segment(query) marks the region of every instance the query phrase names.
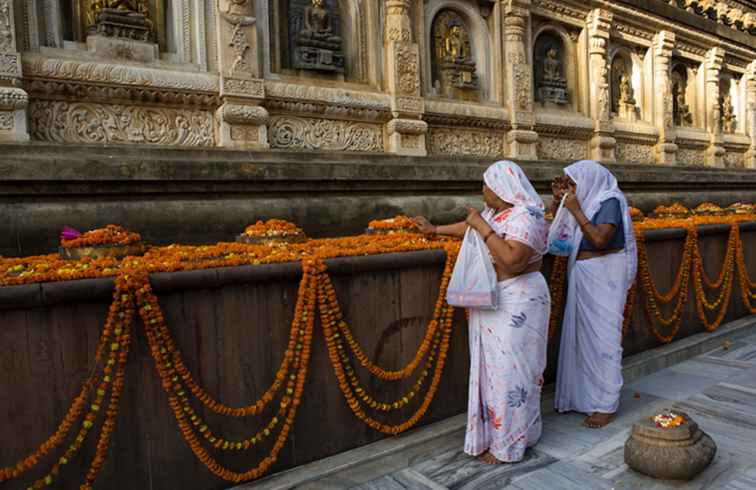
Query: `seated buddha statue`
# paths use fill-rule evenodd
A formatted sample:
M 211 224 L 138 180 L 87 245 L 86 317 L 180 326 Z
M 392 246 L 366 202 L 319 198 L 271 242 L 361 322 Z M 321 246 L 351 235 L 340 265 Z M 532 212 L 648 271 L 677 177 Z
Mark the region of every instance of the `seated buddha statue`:
M 300 40 L 312 39 L 312 40 L 338 44 L 342 39 L 338 36 L 334 35 L 331 24 L 331 17 L 329 13 L 323 6 L 323 0 L 312 0 L 312 4 L 305 8 L 303 19 L 304 23 L 304 27 L 300 33 Z
M 562 74 L 561 62 L 559 59 L 559 54 L 556 48 L 552 47 L 547 50 L 543 65 L 543 79 L 544 85 L 562 87 L 566 86 L 566 80 Z

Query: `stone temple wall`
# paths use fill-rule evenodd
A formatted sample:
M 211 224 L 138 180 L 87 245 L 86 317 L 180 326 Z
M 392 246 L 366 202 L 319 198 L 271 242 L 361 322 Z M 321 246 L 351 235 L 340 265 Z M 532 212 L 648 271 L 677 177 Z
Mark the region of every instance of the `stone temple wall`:
M 756 5 L 753 1 L 651 0 L 127 0 L 0 0 L 0 141 L 87 144 L 156 145 L 193 148 L 273 149 L 480 158 L 507 156 L 521 160 L 572 160 L 589 157 L 606 162 L 756 168 Z

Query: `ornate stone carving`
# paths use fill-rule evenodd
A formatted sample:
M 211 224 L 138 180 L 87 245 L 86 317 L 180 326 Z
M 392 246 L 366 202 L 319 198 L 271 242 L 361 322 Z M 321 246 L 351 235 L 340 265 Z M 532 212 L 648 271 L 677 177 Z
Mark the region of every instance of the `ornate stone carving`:
M 9 131 L 13 130 L 15 125 L 14 122 L 15 118 L 13 112 L 0 112 L 0 131 Z
M 662 31 L 655 36 L 653 45 L 654 79 L 655 126 L 660 129 L 659 142 L 657 149 L 657 163 L 674 164 L 676 151 L 674 125 L 674 101 L 671 78 L 671 59 L 676 40 L 674 33 L 667 31 Z
M 741 152 L 727 151 L 724 157 L 724 163 L 726 167 L 733 168 L 745 168 L 745 152 Z
M 292 46 L 291 53 L 291 64 L 293 68 L 298 69 L 342 73 L 344 69 L 344 56 L 342 52 L 342 39 L 340 33 L 340 21 L 339 0 L 289 0 L 289 32 Z
M 429 138 L 430 152 L 437 154 L 456 156 L 497 157 L 504 154 L 504 133 L 492 131 L 484 131 L 466 130 L 458 128 L 431 128 Z
M 687 71 L 687 67 L 683 65 L 677 65 L 672 72 L 673 115 L 674 122 L 675 126 L 688 127 L 693 124 L 693 116 L 690 110 L 690 106 L 687 101 L 688 80 Z
M 398 85 L 399 93 L 403 95 L 419 95 L 418 60 L 418 51 L 412 48 L 408 45 L 398 45 L 395 58 L 396 62 L 396 71 L 398 75 Z
M 392 111 L 400 113 L 420 113 L 424 112 L 424 99 L 420 97 L 406 96 L 397 96 L 392 101 Z
M 726 94 L 722 99 L 721 105 L 722 109 L 722 128 L 724 133 L 735 133 L 737 126 L 737 120 L 732 102 L 732 98 L 730 94 Z
M 221 26 L 217 29 L 218 43 L 221 50 L 220 57 L 222 75 L 232 78 L 240 79 L 249 78 L 253 79 L 258 77 L 259 69 L 257 65 L 256 40 L 256 18 L 252 14 L 255 5 L 249 0 L 215 0 Z M 230 47 L 230 52 L 223 48 Z
M 213 117 L 209 111 L 163 108 L 157 108 L 91 103 L 35 100 L 31 102 L 30 113 L 31 132 L 33 139 L 61 143 L 115 143 L 152 144 L 182 146 L 213 146 Z
M 505 62 L 505 81 L 507 88 L 507 106 L 511 129 L 507 134 L 506 140 L 509 157 L 528 160 L 537 159 L 536 144 L 539 135 L 532 130 L 535 122 L 533 107 L 534 92 L 533 87 L 533 70 L 528 61 L 525 33 L 530 24 L 530 1 L 524 0 L 514 0 L 502 3 L 504 16 Z
M 716 21 L 720 24 L 727 25 L 736 30 L 741 30 L 752 34 L 756 34 L 756 17 L 753 12 L 745 12 L 741 5 L 731 5 L 723 1 L 707 0 L 681 0 L 681 6 L 690 12 L 697 14 Z M 678 4 L 676 0 L 673 4 Z
M 222 110 L 223 119 L 228 123 L 240 125 L 261 125 L 267 123 L 269 116 L 267 111 L 265 108 L 258 106 L 243 105 L 227 103 L 223 105 Z
M 260 79 L 251 79 L 247 78 L 243 79 L 239 79 L 223 77 L 222 82 L 222 96 L 228 96 L 263 99 L 266 94 L 264 81 Z
M 161 70 L 141 67 L 95 62 L 84 62 L 25 55 L 23 67 L 25 76 L 35 78 L 74 80 L 85 82 L 100 82 L 114 84 L 132 85 L 143 87 L 177 89 L 204 92 L 219 92 L 219 80 L 217 76 L 206 74 Z
M 448 98 L 458 98 L 464 100 L 476 100 L 480 97 L 478 90 L 479 86 L 475 63 L 473 59 L 469 33 L 466 24 L 460 15 L 451 10 L 443 10 L 434 19 L 432 28 L 433 44 L 432 74 L 435 85 L 440 85 L 440 92 L 436 95 L 442 95 Z
M 272 116 L 269 128 L 269 137 L 271 146 L 275 148 L 317 150 L 369 152 L 378 152 L 383 150 L 383 138 L 381 126 L 370 124 L 336 120 L 306 118 L 286 116 Z
M 3 87 L 0 91 L 0 111 L 13 111 L 25 109 L 28 105 L 29 99 L 28 94 L 22 89 L 10 87 Z
M 164 104 L 210 108 L 217 107 L 220 102 L 218 96 L 214 94 L 182 90 L 158 89 L 148 87 L 130 86 L 114 86 L 107 84 L 93 84 L 84 82 L 64 80 L 51 80 L 31 78 L 24 83 L 25 89 L 36 97 L 46 99 L 64 99 L 72 101 L 84 100 L 111 103 L 115 101 L 121 101 L 129 103 L 145 103 Z
M 7 78 L 17 78 L 22 75 L 20 55 L 16 53 L 9 54 L 7 53 L 0 53 L 0 79 Z
M 637 120 L 637 115 L 636 102 L 634 96 L 634 91 L 631 84 L 631 69 L 630 62 L 620 55 L 617 55 L 612 62 L 611 71 L 612 87 L 612 111 L 618 115 L 622 120 L 628 120 L 633 122 Z
M 532 0 L 532 4 L 534 8 L 546 13 L 554 15 L 555 14 L 565 19 L 581 22 L 585 20 L 588 14 L 585 11 L 574 8 L 563 1 L 551 0 Z
M 653 145 L 645 145 L 632 141 L 627 142 L 618 139 L 617 143 L 616 152 L 617 161 L 621 163 L 648 164 L 653 164 L 656 160 L 656 153 Z
M 704 165 L 706 157 L 705 154 L 705 150 L 701 149 L 678 147 L 676 154 L 676 161 L 681 164 L 695 166 L 700 166 Z
M 588 142 L 540 136 L 537 145 L 539 158 L 549 160 L 563 160 L 571 161 L 585 159 L 588 152 L 587 143 Z
M 15 51 L 14 32 L 14 21 L 11 0 L 0 0 L 0 52 L 11 52 Z M 0 68 L 0 72 L 3 72 L 2 68 Z

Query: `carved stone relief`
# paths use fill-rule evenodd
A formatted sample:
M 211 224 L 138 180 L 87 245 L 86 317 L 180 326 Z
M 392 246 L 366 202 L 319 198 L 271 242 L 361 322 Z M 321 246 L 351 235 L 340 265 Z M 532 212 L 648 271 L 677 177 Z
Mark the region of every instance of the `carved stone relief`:
M 640 144 L 634 141 L 627 141 L 617 140 L 616 155 L 617 161 L 623 163 L 646 164 L 653 164 L 656 160 L 655 153 L 655 149 L 653 145 L 645 144 Z
M 0 112 L 0 130 L 7 131 L 11 131 L 14 127 L 14 114 L 11 112 Z
M 379 152 L 383 150 L 383 133 L 380 125 L 337 120 L 319 119 L 277 115 L 271 117 L 269 129 L 269 140 L 272 148 L 340 151 L 373 152 Z
M 77 102 L 51 101 L 34 100 L 30 105 L 30 132 L 33 139 L 61 143 L 116 143 L 149 144 L 184 146 L 213 146 L 213 118 L 210 111 L 180 109 L 158 108 Z
M 418 63 L 418 51 L 412 48 L 408 45 L 401 45 L 397 47 L 396 57 L 396 72 L 398 76 L 398 85 L 399 93 L 403 95 L 418 95 L 420 89 L 418 73 L 419 68 Z
M 611 68 L 611 102 L 612 112 L 622 119 L 634 121 L 637 119 L 637 111 L 633 88 L 631 83 L 632 69 L 632 62 L 621 55 L 616 55 L 612 61 Z
M 479 100 L 479 83 L 470 40 L 470 32 L 463 18 L 453 10 L 443 10 L 435 16 L 432 27 L 432 74 L 436 95 L 465 100 Z
M 688 101 L 688 83 L 687 66 L 679 64 L 672 71 L 673 116 L 675 126 L 688 127 L 693 125 L 693 115 L 690 109 L 690 104 Z
M 731 168 L 745 168 L 745 152 L 740 152 L 728 151 L 725 153 L 724 160 L 725 166 Z
M 496 131 L 486 131 L 466 130 L 459 128 L 431 128 L 429 133 L 429 149 L 430 153 L 445 155 L 457 156 L 497 157 L 504 154 L 505 133 Z
M 686 165 L 699 166 L 705 165 L 706 153 L 704 149 L 700 149 L 683 147 L 678 147 L 676 155 L 676 159 L 678 163 Z
M 588 154 L 588 147 L 587 142 L 558 138 L 540 136 L 538 139 L 537 148 L 539 158 L 550 160 L 569 160 L 571 161 L 585 159 Z
M 11 0 L 0 0 L 0 52 L 15 51 L 14 40 L 14 30 L 12 12 L 10 4 Z M 4 70 L 0 69 L 0 73 Z
M 735 133 L 737 126 L 737 117 L 736 117 L 731 95 L 728 92 L 722 99 L 721 104 L 722 121 L 721 122 L 723 133 Z

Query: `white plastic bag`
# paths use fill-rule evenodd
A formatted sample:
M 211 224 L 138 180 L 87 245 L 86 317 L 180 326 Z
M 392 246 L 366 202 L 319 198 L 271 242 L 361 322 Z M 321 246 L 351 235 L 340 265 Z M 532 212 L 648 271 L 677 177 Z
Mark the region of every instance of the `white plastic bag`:
M 446 299 L 448 304 L 459 307 L 486 309 L 496 309 L 498 301 L 497 284 L 497 278 L 490 254 L 481 236 L 474 228 L 468 227 L 447 289 Z
M 553 221 L 550 227 L 548 237 L 548 253 L 558 256 L 570 256 L 574 247 L 573 241 L 577 226 L 577 222 L 572 214 L 564 205 L 567 195 L 566 193 L 562 199 L 560 205 Z

